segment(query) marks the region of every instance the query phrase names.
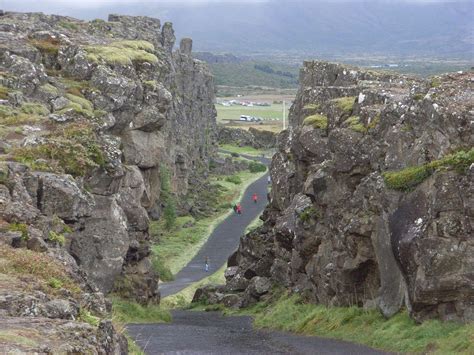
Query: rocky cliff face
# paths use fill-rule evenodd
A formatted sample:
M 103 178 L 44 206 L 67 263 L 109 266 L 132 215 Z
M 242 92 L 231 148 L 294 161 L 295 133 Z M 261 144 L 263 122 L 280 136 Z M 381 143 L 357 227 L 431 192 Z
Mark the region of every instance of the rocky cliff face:
M 178 196 L 186 194 L 193 173 L 207 170 L 209 157 L 215 152 L 216 135 L 213 79 L 205 64 L 192 58 L 192 40 L 183 39 L 178 50 L 174 51 L 175 37 L 171 23 L 162 24 L 154 18 L 111 15 L 108 21 L 97 20 L 86 22 L 64 17 L 39 14 L 4 13 L 0 18 L 0 228 L 1 239 L 14 246 L 22 246 L 56 255 L 65 255 L 62 260 L 74 272 L 83 276 L 90 290 L 105 293 L 115 291 L 142 303 L 159 302 L 158 277 L 151 267 L 148 228 L 149 217 L 159 218 L 164 202 L 160 197 L 160 185 L 164 170 L 171 172 L 172 191 Z
M 264 226 L 242 238 L 238 251 L 229 259 L 226 286 L 213 296 L 212 300 L 222 300 L 222 293 L 240 296 L 225 296 L 228 303 L 244 306 L 255 302 L 269 290 L 268 280 L 305 296 L 310 301 L 327 305 L 377 307 L 389 318 L 405 305 L 414 319 L 440 318 L 446 320 L 472 321 L 474 317 L 474 243 L 472 238 L 473 206 L 473 166 L 474 72 L 449 74 L 426 81 L 390 74 L 377 73 L 340 65 L 318 62 L 306 62 L 301 72 L 299 92 L 290 113 L 290 128 L 279 136 L 279 150 L 273 159 L 271 173 L 273 184 L 270 204 L 264 214 Z

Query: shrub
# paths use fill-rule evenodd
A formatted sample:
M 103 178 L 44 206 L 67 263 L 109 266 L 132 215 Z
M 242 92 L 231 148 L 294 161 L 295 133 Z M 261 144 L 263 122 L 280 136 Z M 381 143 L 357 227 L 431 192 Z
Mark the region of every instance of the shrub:
M 474 163 L 474 148 L 469 151 L 459 151 L 453 154 L 448 155 L 441 159 L 430 162 L 420 166 L 407 167 L 407 168 L 397 171 L 385 172 L 382 175 L 388 188 L 403 191 L 409 191 L 422 182 L 437 170 L 444 168 L 452 168 L 461 173 L 465 171 L 470 165 Z
M 176 208 L 174 203 L 168 199 L 167 203 L 164 209 L 163 213 L 165 221 L 165 227 L 167 230 L 171 230 L 175 225 L 176 217 Z
M 52 85 L 48 83 L 43 85 L 40 88 L 40 90 L 49 94 L 54 95 L 59 95 L 59 92 L 57 88 Z
M 238 185 L 242 183 L 242 181 L 240 177 L 236 175 L 231 175 L 233 176 L 229 176 L 225 178 L 225 180 L 234 184 Z
M 310 125 L 314 128 L 321 129 L 326 129 L 328 125 L 328 119 L 325 115 L 316 114 L 306 117 L 303 122 L 303 125 Z
M 342 97 L 331 100 L 331 101 L 335 103 L 337 107 L 346 113 L 350 113 L 352 110 L 353 106 L 355 102 L 356 97 L 352 96 L 348 97 Z
M 255 173 L 264 172 L 268 169 L 267 168 L 264 164 L 257 162 L 253 161 L 249 163 L 249 170 L 251 173 Z

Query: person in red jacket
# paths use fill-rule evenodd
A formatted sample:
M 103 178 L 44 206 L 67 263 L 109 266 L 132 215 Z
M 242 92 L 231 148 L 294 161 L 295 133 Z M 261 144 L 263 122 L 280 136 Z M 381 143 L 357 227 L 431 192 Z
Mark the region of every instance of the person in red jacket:
M 236 207 L 237 212 L 239 215 L 242 214 L 242 208 L 240 203 L 237 204 L 237 209 Z
M 258 197 L 256 193 L 255 192 L 252 196 L 252 199 L 254 203 L 257 203 L 258 201 Z

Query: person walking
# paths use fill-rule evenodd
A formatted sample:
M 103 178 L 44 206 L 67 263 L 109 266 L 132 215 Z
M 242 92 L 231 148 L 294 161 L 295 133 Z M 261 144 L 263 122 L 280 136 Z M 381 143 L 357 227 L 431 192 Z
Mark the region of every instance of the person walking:
M 207 255 L 205 258 L 205 272 L 208 272 L 209 270 L 209 258 Z
M 237 206 L 237 212 L 240 216 L 242 213 L 242 207 L 240 203 L 238 203 Z
M 233 207 L 234 212 L 237 213 L 237 204 L 234 204 Z
M 258 202 L 258 197 L 256 193 L 255 192 L 252 196 L 252 199 L 255 204 Z

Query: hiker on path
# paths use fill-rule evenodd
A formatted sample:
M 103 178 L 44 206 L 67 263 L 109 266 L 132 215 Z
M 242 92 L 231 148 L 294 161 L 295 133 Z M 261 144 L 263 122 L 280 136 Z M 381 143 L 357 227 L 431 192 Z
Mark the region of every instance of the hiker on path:
M 237 212 L 239 215 L 242 214 L 242 208 L 240 203 L 238 203 L 237 206 Z
M 234 212 L 237 213 L 237 204 L 234 204 L 233 207 Z
M 208 272 L 209 270 L 209 258 L 207 255 L 205 258 L 205 272 Z
M 271 184 L 271 179 L 270 174 L 267 179 L 267 183 L 270 184 Z
M 252 199 L 254 203 L 257 203 L 258 201 L 258 197 L 256 193 L 255 192 L 252 196 Z

